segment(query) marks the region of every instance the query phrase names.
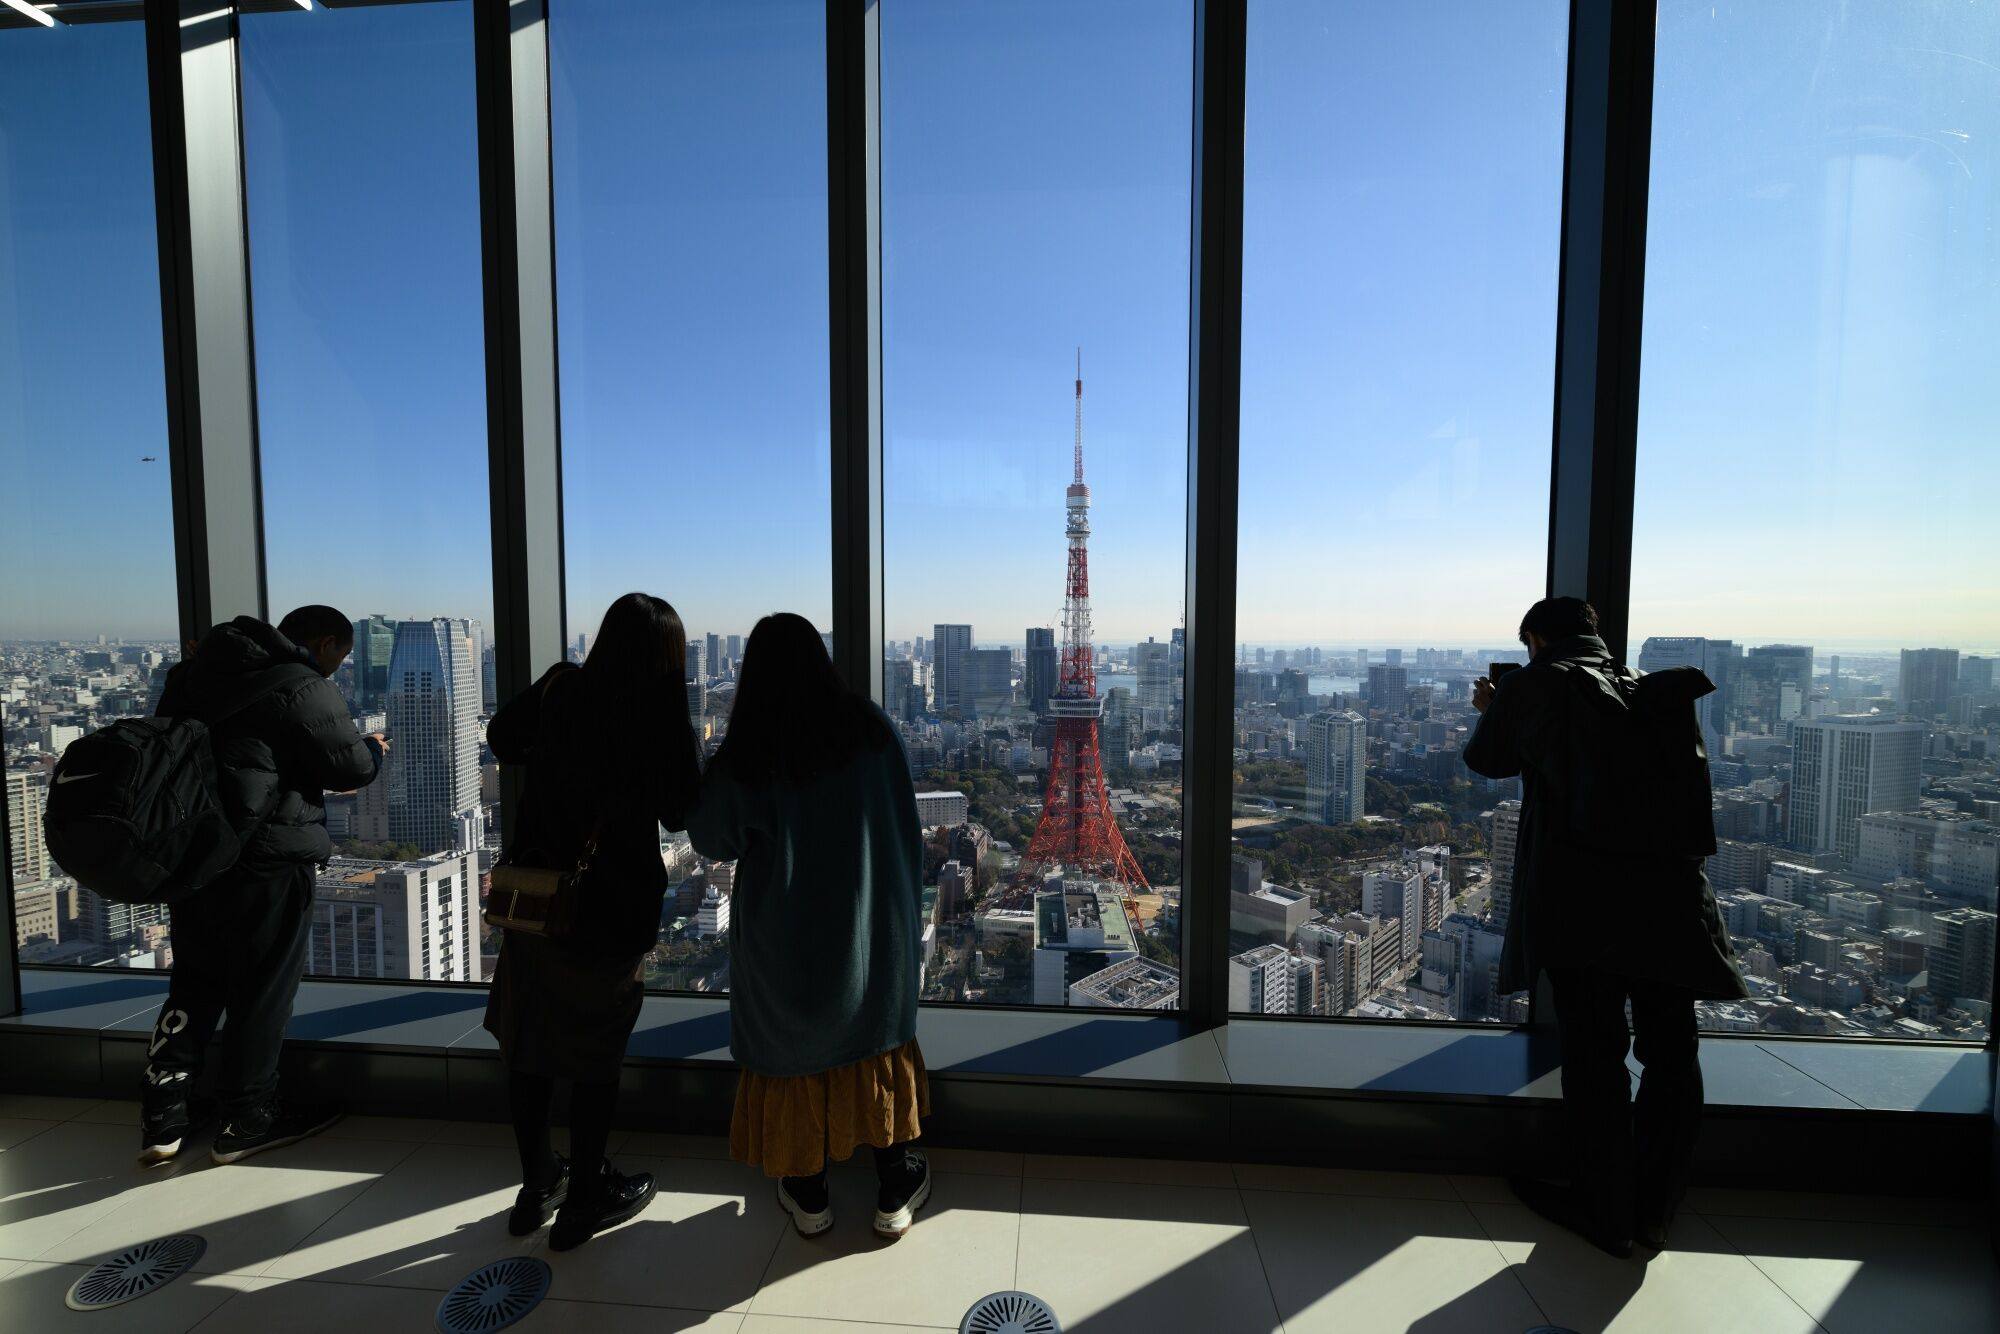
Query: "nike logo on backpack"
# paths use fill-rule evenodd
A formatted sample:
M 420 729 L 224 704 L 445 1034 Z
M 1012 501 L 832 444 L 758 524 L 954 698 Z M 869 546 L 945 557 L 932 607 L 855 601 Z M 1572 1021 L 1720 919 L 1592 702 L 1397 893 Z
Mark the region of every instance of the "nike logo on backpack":
M 86 773 L 84 774 L 62 774 L 55 777 L 54 781 L 55 785 L 61 785 L 67 783 L 100 776 L 98 773 Z

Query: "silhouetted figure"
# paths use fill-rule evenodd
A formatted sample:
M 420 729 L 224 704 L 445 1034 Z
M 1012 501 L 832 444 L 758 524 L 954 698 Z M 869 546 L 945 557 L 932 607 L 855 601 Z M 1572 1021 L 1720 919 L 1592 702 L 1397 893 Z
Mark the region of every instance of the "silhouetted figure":
M 876 1232 L 899 1238 L 930 1195 L 925 1155 L 908 1148 L 929 1109 L 927 1077 L 915 1034 L 920 971 L 922 842 L 910 772 L 889 721 L 871 702 L 842 685 L 817 631 L 799 615 L 779 614 L 761 619 L 748 640 L 726 738 L 708 768 L 689 832 L 698 853 L 715 860 L 736 859 L 730 930 L 732 1052 L 742 1069 L 730 1131 L 733 1156 L 779 1178 L 778 1199 L 802 1235 L 820 1234 L 833 1223 L 825 1166 L 864 1144 L 874 1147 L 878 1184 Z
M 1698 669 L 1680 667 L 1642 676 L 1614 662 L 1598 633 L 1595 610 L 1577 598 L 1549 598 L 1530 607 L 1520 627 L 1531 663 L 1475 687 L 1474 704 L 1482 716 L 1464 752 L 1467 767 L 1490 778 L 1522 777 L 1524 797 L 1499 987 L 1509 991 L 1532 986 L 1541 970 L 1550 976 L 1562 1051 L 1562 1086 L 1575 1175 L 1567 1191 L 1524 1180 L 1515 1186 L 1526 1202 L 1616 1255 L 1629 1254 L 1634 1238 L 1659 1248 L 1683 1193 L 1702 1101 L 1694 1001 L 1746 996 L 1702 861 L 1715 851 L 1708 766 L 1693 703 L 1715 688 Z M 1625 1063 L 1629 1044 L 1644 1068 L 1635 1105 Z
M 697 793 L 700 773 L 684 687 L 685 631 L 676 611 L 662 599 L 630 592 L 609 607 L 584 664 L 559 663 L 498 711 L 488 725 L 487 742 L 501 764 L 526 766 L 525 786 L 503 861 L 553 870 L 573 870 L 589 845 L 589 870 L 574 893 L 574 918 L 558 936 L 505 931 L 484 1023 L 502 1048 L 524 1183 L 509 1222 L 513 1235 L 527 1235 L 554 1217 L 550 1248 L 563 1251 L 641 1213 L 656 1189 L 651 1174 L 622 1175 L 607 1161 L 606 1150 L 624 1052 L 643 1005 L 643 957 L 655 947 L 668 876 L 660 852 L 659 827 L 680 828 Z M 549 1131 L 557 1079 L 570 1081 L 571 1162 L 553 1153 Z
M 341 1117 L 338 1105 L 282 1105 L 278 1097 L 278 1060 L 307 956 L 317 867 L 332 855 L 323 806 L 325 790 L 353 790 L 376 779 L 386 747 L 380 734 L 360 735 L 331 677 L 352 649 L 352 622 L 334 608 L 311 604 L 290 612 L 276 628 L 250 615 L 213 628 L 167 676 L 156 711 L 160 717 L 193 718 L 209 724 L 221 803 L 246 841 L 234 867 L 171 908 L 173 963 L 169 991 L 153 1030 L 142 1103 L 142 1164 L 171 1161 L 192 1127 L 187 1094 L 224 1014 L 216 1092 L 223 1122 L 210 1151 L 216 1163 L 232 1162 L 319 1133 Z

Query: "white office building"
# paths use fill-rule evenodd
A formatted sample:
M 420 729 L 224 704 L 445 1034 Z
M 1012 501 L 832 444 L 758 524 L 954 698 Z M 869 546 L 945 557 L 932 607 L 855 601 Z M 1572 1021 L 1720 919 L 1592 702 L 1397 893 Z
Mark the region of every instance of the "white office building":
M 1790 791 L 1790 839 L 1792 847 L 1809 852 L 1834 852 L 1851 861 L 1858 851 L 1858 820 L 1864 814 L 1881 811 L 1911 811 L 1919 806 L 1921 755 L 1925 730 L 1922 724 L 1899 721 L 1885 715 L 1838 715 L 1795 722 L 1792 732 L 1793 755 Z
M 472 621 L 437 618 L 399 622 L 389 669 L 387 713 L 390 748 L 380 781 L 386 783 L 389 837 L 427 852 L 473 851 L 483 842 L 478 833 L 483 820 L 478 763 L 480 690 L 477 638 Z
M 479 882 L 476 852 L 444 852 L 405 863 L 335 858 L 319 875 L 316 883 L 310 945 L 309 973 L 326 976 L 441 981 L 482 981 Z
M 1359 821 L 1364 813 L 1367 742 L 1367 721 L 1356 713 L 1324 711 L 1313 715 L 1306 724 L 1306 763 L 1309 808 L 1317 821 L 1327 824 L 1345 824 Z

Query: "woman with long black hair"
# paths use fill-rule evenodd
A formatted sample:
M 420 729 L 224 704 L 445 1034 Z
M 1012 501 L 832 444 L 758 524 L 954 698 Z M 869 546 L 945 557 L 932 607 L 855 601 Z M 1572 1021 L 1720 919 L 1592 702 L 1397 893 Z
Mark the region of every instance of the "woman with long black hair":
M 701 801 L 689 819 L 689 836 L 704 858 L 736 861 L 730 929 L 732 1052 L 742 1069 L 732 1121 L 731 1154 L 778 1179 L 778 1200 L 805 1236 L 823 1232 L 833 1223 L 826 1164 L 871 1145 L 879 1180 L 874 1229 L 888 1238 L 901 1237 L 931 1193 L 925 1156 L 909 1148 L 929 1110 L 925 1067 L 915 1037 L 920 958 L 921 835 L 907 760 L 888 720 L 870 701 L 843 686 L 813 625 L 787 612 L 761 619 L 746 645 L 727 735 L 704 776 Z
M 660 853 L 659 828 L 680 828 L 698 793 L 699 771 L 684 682 L 686 642 L 682 621 L 667 601 L 631 592 L 611 604 L 583 665 L 559 663 L 497 713 L 488 724 L 487 742 L 501 764 L 526 766 L 526 785 L 502 863 L 553 870 L 589 866 L 577 879 L 558 932 L 505 931 L 484 1025 L 498 1040 L 509 1071 L 509 1094 L 524 1183 L 509 1221 L 514 1235 L 527 1235 L 554 1217 L 550 1249 L 566 1250 L 641 1213 L 655 1191 L 651 1174 L 622 1175 L 607 1161 L 606 1150 L 620 1068 L 643 998 L 642 959 L 655 943 L 667 876 Z M 570 1162 L 554 1154 L 549 1136 L 555 1080 L 570 1081 Z

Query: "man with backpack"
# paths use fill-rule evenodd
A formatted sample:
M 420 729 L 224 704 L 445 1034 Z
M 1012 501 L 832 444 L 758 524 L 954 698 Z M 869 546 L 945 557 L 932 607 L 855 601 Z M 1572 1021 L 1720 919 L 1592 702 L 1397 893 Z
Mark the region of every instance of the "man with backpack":
M 1547 598 L 1528 609 L 1519 631 L 1532 661 L 1475 686 L 1473 703 L 1481 716 L 1464 752 L 1467 767 L 1489 778 L 1521 777 L 1524 796 L 1498 985 L 1507 992 L 1534 986 L 1542 970 L 1549 974 L 1562 1057 L 1562 1091 L 1573 1179 L 1566 1187 L 1526 1180 L 1513 1183 L 1526 1204 L 1622 1258 L 1636 1240 L 1660 1249 L 1684 1190 L 1702 1103 L 1695 1001 L 1747 995 L 1702 864 L 1715 850 L 1709 772 L 1693 703 L 1715 687 L 1697 668 L 1677 668 L 1641 675 L 1615 662 L 1597 631 L 1597 613 L 1580 598 Z M 1625 1063 L 1628 1045 L 1644 1068 L 1635 1104 Z
M 171 1161 L 192 1127 L 187 1094 L 219 1022 L 225 1014 L 216 1090 L 222 1122 L 211 1151 L 216 1163 L 231 1162 L 317 1134 L 340 1118 L 338 1106 L 283 1106 L 277 1095 L 277 1061 L 307 957 L 316 872 L 333 851 L 324 822 L 324 791 L 351 791 L 376 779 L 387 744 L 381 735 L 359 735 L 341 693 L 329 680 L 352 648 L 352 623 L 331 606 L 307 605 L 288 614 L 276 628 L 250 615 L 215 627 L 168 677 L 156 712 L 163 718 L 192 718 L 208 724 L 220 804 L 243 839 L 241 853 L 231 867 L 172 906 L 173 968 L 169 990 L 151 1038 L 142 1111 L 142 1163 Z

